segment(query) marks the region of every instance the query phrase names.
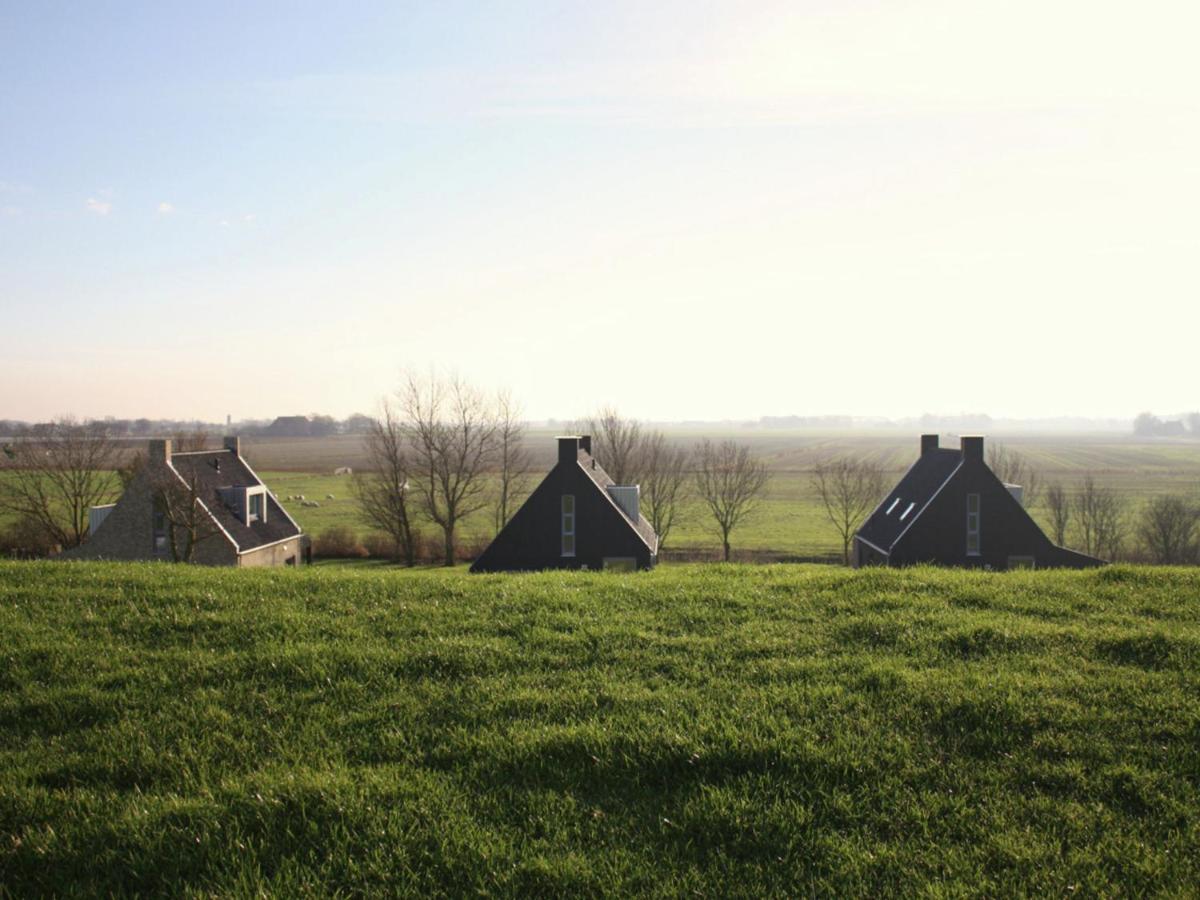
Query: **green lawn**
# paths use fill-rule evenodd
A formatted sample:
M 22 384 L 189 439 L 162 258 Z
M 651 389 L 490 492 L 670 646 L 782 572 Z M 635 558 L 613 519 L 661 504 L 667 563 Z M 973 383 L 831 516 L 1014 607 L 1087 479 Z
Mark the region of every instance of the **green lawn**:
M 562 574 L 470 577 L 460 570 L 407 572 L 383 566 L 224 572 L 162 565 L 0 563 L 0 895 L 493 895 L 828 896 L 1193 895 L 1200 872 L 1200 572 L 1116 567 L 1084 573 L 843 570 L 800 566 L 674 566 L 638 575 Z

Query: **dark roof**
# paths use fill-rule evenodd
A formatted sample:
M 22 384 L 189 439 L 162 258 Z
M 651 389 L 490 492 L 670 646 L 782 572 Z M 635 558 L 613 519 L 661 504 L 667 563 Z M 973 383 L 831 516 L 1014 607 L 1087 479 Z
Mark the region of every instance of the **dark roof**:
M 889 552 L 896 541 L 919 516 L 929 502 L 949 479 L 962 462 L 961 451 L 941 448 L 928 451 L 919 457 L 857 533 L 858 537 L 884 552 Z
M 247 526 L 226 504 L 221 493 L 222 489 L 259 486 L 264 484 L 242 459 L 229 449 L 172 454 L 170 464 L 189 485 L 195 477 L 200 498 L 242 552 L 299 535 L 302 531 L 286 513 L 268 489 L 266 521 L 257 521 Z
M 597 485 L 634 529 L 653 552 L 657 553 L 658 537 L 652 526 L 645 517 L 639 514 L 638 520 L 634 522 L 609 495 L 607 488 L 617 484 L 589 453 L 583 449 L 579 449 L 577 458 L 580 466 Z

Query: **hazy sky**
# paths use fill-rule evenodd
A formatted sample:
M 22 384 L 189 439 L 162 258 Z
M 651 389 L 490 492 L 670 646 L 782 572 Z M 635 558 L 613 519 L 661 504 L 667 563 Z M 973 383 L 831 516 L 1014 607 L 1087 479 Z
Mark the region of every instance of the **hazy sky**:
M 404 367 L 453 369 L 486 387 L 508 386 L 534 417 L 571 417 L 608 402 L 635 416 L 669 420 L 835 412 L 895 415 L 976 410 L 998 415 L 1130 415 L 1149 406 L 1165 413 L 1200 406 L 1196 359 L 1200 284 L 1200 6 L 1189 2 L 1090 0 L 826 0 L 784 3 L 727 2 L 342 4 L 324 3 L 4 3 L 0 30 L 0 418 L 63 414 L 221 418 L 370 410 Z

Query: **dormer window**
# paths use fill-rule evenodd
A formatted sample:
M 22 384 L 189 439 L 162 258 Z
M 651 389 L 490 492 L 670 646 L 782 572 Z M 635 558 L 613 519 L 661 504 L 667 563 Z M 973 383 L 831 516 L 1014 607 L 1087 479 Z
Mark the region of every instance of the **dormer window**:
M 264 510 L 265 506 L 264 501 L 265 496 L 262 492 L 248 495 L 248 521 L 253 522 L 265 520 Z

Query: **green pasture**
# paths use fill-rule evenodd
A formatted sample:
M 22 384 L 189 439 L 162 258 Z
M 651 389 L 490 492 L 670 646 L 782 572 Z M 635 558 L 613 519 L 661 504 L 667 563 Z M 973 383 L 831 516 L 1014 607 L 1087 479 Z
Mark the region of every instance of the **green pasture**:
M 258 571 L 47 562 L 0 564 L 0 896 L 838 896 L 1192 896 L 1200 879 L 1200 579 L 1195 570 L 1116 567 L 1090 572 L 849 571 L 819 566 L 675 566 L 641 574 L 565 573 L 491 577 L 377 566 Z

